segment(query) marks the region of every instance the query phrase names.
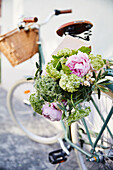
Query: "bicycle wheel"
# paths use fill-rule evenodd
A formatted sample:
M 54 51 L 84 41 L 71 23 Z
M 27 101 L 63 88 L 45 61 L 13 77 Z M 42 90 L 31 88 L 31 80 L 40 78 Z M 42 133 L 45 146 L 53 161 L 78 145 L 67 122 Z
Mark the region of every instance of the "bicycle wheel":
M 92 102 L 92 101 L 88 102 L 85 102 L 84 105 L 89 106 L 90 106 L 91 110 L 91 113 L 86 117 L 84 119 L 88 127 L 92 142 L 94 143 L 103 125 L 103 123 L 102 119 L 99 115 L 95 107 Z M 91 146 L 89 142 L 85 127 L 82 120 L 76 122 L 73 129 L 75 129 L 75 132 L 73 132 L 72 137 L 74 143 L 78 143 L 80 147 L 81 147 L 88 152 L 92 151 L 91 150 Z M 109 96 L 104 93 L 101 94 L 101 98 L 99 99 L 98 100 L 98 95 L 95 93 L 93 93 L 92 96 L 92 98 L 98 107 L 98 108 L 104 119 L 105 120 L 110 110 L 113 105 L 113 98 Z M 111 136 L 106 128 L 103 133 L 100 139 L 97 144 L 96 151 L 101 150 L 103 153 L 106 158 L 107 156 L 108 150 L 113 147 L 113 140 L 112 136 Z M 85 167 L 85 163 L 86 164 L 80 153 L 76 150 L 76 154 L 81 168 Z M 112 116 L 108 124 L 109 125 L 107 125 L 111 132 L 112 132 L 113 126 L 112 121 L 113 123 L 113 118 Z
M 34 113 L 34 112 L 29 102 L 29 97 L 34 91 L 35 93 L 35 89 L 33 83 L 35 82 L 32 80 L 28 80 L 24 79 L 14 84 L 14 85 L 8 93 L 7 99 L 8 109 L 11 116 L 16 123 L 19 127 L 28 137 L 37 142 L 43 143 L 45 144 L 49 144 L 53 143 L 57 141 L 57 139 L 63 135 L 63 132 L 61 131 L 61 127 L 59 122 L 54 122 L 50 121 L 37 113 Z

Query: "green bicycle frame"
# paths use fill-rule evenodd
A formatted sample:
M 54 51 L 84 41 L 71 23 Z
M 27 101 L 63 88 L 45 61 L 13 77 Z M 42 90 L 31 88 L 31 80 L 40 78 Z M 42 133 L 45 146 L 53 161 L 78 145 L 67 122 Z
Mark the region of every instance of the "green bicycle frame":
M 96 146 L 104 130 L 107 126 L 108 123 L 113 113 L 113 105 L 105 121 L 104 122 L 104 123 L 98 135 L 94 144 L 93 143 L 93 148 L 94 150 Z M 113 139 L 113 135 L 110 130 L 110 134 Z M 108 132 L 109 132 L 109 131 L 108 130 Z
M 38 34 L 39 34 L 38 46 L 39 56 L 39 62 L 40 70 L 42 70 L 42 65 L 45 64 L 45 59 L 43 53 L 41 41 L 40 32 L 40 27 L 37 29 L 39 30 Z
M 42 71 L 42 64 L 45 64 L 45 61 L 42 49 L 42 47 L 41 42 L 39 45 L 38 43 L 39 56 L 39 62 L 40 68 Z
M 61 123 L 65 133 L 65 137 L 64 138 L 72 147 L 76 149 L 90 158 L 92 157 L 92 154 L 88 153 L 79 147 L 78 145 L 73 143 L 69 137 L 71 133 L 71 129 L 70 126 L 66 125 L 66 127 L 64 123 L 61 119 Z
M 63 128 L 65 132 L 65 137 L 64 137 L 65 139 L 71 146 L 79 151 L 88 157 L 89 159 L 95 156 L 96 156 L 97 161 L 98 163 L 99 159 L 98 153 L 95 153 L 95 149 L 97 145 L 97 144 L 101 137 L 103 132 L 105 129 L 106 127 L 107 129 L 108 131 L 112 138 L 113 138 L 113 135 L 109 129 L 110 128 L 107 128 L 107 125 L 113 113 L 113 105 L 112 107 L 106 119 L 107 120 L 103 120 L 102 118 L 103 122 L 104 122 L 102 127 L 94 143 L 92 141 L 90 135 L 90 133 L 87 126 L 86 122 L 84 118 L 82 120 L 84 127 L 85 127 L 89 142 L 92 148 L 91 151 L 91 153 L 89 153 L 85 151 L 80 147 L 76 144 L 73 143 L 70 138 L 71 131 L 69 126 L 64 124 L 64 123 L 65 122 L 61 121 Z M 101 114 L 99 110 L 98 109 L 98 108 L 93 100 L 92 101 L 95 107 L 97 107 L 98 114 L 100 115 L 101 118 Z

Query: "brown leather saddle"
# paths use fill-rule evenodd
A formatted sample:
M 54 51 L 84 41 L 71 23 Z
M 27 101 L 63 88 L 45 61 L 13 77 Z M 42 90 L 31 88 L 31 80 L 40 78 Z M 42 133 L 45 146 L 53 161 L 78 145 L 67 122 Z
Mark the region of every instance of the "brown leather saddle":
M 75 21 L 69 22 L 60 26 L 57 30 L 58 31 L 56 31 L 59 36 L 68 35 L 72 35 L 70 36 L 81 38 L 87 41 L 91 40 L 90 39 L 89 37 L 92 35 L 91 32 L 91 30 L 90 30 L 93 26 L 94 25 L 90 22 L 85 20 L 77 20 L 79 21 Z M 84 33 L 84 37 L 83 37 L 79 34 Z

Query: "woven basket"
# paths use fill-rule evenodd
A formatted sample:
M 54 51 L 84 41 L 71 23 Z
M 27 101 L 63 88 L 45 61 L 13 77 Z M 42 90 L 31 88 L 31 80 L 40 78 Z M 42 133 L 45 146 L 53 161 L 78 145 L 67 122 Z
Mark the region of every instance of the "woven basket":
M 17 29 L 15 29 L 3 35 L 0 35 L 0 50 L 7 58 L 13 67 L 27 60 L 33 56 L 34 54 L 38 52 L 38 43 L 37 45 L 38 37 L 38 30 L 36 29 L 29 29 L 29 31 L 24 31 L 26 30 L 22 29 L 20 31 Z

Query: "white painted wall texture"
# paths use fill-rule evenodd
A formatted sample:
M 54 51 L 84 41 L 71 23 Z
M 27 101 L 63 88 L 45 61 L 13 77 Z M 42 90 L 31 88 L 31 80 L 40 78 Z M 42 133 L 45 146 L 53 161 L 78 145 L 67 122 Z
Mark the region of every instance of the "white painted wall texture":
M 17 23 L 17 19 L 19 15 L 23 14 L 26 16 L 38 16 L 39 20 L 39 22 L 43 21 L 46 17 L 50 13 L 55 9 L 72 9 L 73 13 L 55 17 L 46 25 L 42 28 L 41 35 L 43 41 L 43 45 L 44 53 L 46 57 L 46 61 L 48 59 L 51 54 L 62 40 L 62 38 L 58 37 L 55 32 L 58 27 L 63 24 L 70 21 L 76 20 L 80 20 L 82 19 L 91 21 L 94 25 L 93 30 L 92 28 L 93 34 L 91 38 L 91 43 L 93 51 L 96 55 L 97 53 L 102 54 L 103 58 L 109 57 L 113 57 L 113 1 L 111 0 L 55 0 L 19 0 L 3 0 L 2 3 L 2 33 L 5 33 L 11 30 L 16 27 Z M 34 67 L 34 62 L 37 58 L 36 56 L 29 60 L 13 68 L 8 61 L 5 56 L 2 55 L 2 84 L 4 88 L 8 89 L 11 87 L 13 83 L 26 75 L 31 75 L 34 71 L 35 65 Z

